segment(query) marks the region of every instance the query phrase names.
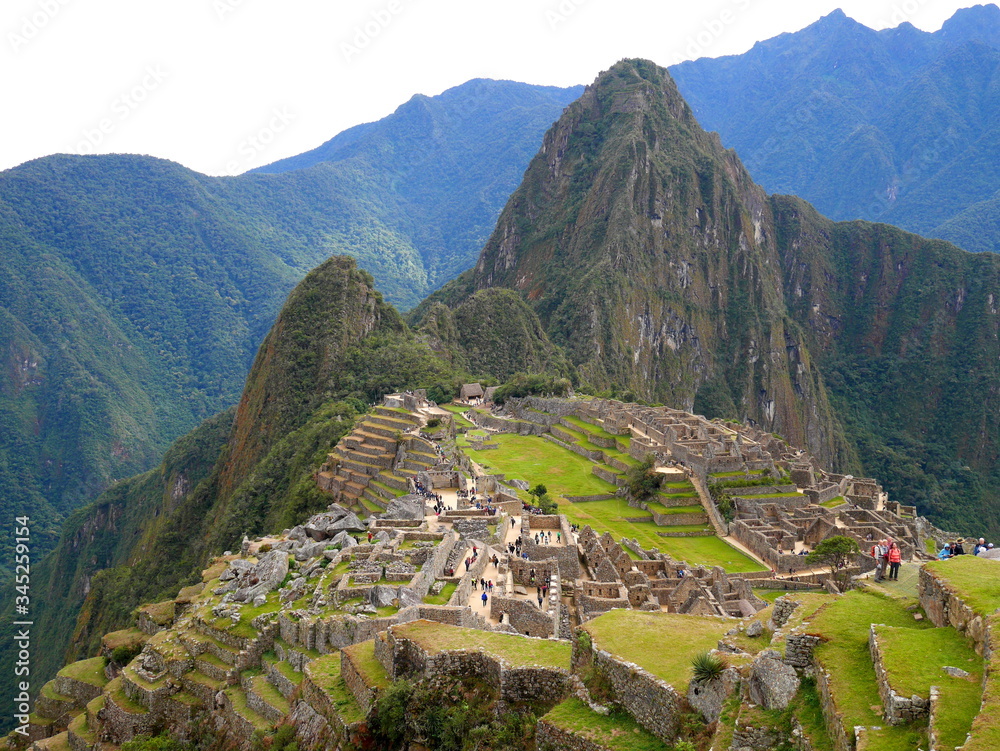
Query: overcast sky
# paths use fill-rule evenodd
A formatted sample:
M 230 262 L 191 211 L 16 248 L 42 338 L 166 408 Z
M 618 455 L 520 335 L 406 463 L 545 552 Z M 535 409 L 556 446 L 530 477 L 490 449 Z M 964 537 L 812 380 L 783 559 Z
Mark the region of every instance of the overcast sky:
M 935 31 L 955 10 L 975 3 L 945 0 L 503 0 L 41 0 L 1 0 L 0 17 L 3 74 L 0 80 L 5 108 L 0 170 L 51 153 L 135 152 L 170 159 L 207 174 L 233 174 L 313 148 L 347 127 L 386 116 L 415 93 L 433 95 L 477 76 L 565 86 L 586 83 L 622 57 L 644 57 L 666 66 L 685 59 L 743 53 L 759 40 L 800 29 L 838 7 L 865 25 L 881 29 L 907 21 L 924 30 Z

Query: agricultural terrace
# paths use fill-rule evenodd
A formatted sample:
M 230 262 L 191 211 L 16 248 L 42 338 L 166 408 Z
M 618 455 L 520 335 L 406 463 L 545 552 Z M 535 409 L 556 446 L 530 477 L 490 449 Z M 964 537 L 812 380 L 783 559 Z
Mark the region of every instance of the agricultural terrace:
M 685 693 L 692 676 L 691 660 L 695 655 L 715 648 L 720 638 L 734 625 L 725 619 L 676 614 L 614 609 L 582 625 L 597 647 L 636 664 L 670 684 L 681 693 Z
M 502 658 L 513 667 L 536 666 L 570 669 L 571 646 L 568 642 L 529 638 L 500 632 L 490 632 L 421 620 L 393 626 L 393 633 L 410 640 L 422 647 L 429 655 L 451 650 L 481 649 L 488 654 Z

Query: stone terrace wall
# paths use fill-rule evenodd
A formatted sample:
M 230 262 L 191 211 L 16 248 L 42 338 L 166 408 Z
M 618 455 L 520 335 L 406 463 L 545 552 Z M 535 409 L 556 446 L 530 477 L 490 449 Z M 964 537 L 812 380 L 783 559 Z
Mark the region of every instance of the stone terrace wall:
M 535 739 L 538 751 L 606 751 L 606 747 L 593 742 L 582 736 L 561 729 L 550 723 L 543 717 L 536 725 Z
M 988 622 L 981 616 L 975 613 L 945 581 L 926 568 L 921 568 L 919 575 L 919 598 L 920 604 L 933 624 L 938 627 L 950 626 L 966 636 L 972 642 L 977 653 L 985 659 L 989 659 L 991 654 Z
M 574 670 L 579 672 L 582 666 L 591 665 L 595 672 L 605 677 L 610 684 L 613 697 L 640 725 L 665 742 L 670 743 L 676 737 L 687 702 L 672 686 L 638 666 L 597 648 L 589 639 L 583 641 L 580 637 L 584 630 L 578 629 L 574 637 L 572 663 Z
M 815 669 L 816 686 L 827 731 L 833 741 L 835 751 L 853 751 L 854 745 L 845 728 L 843 715 L 839 710 L 830 688 L 830 680 L 829 673 L 820 665 L 816 662 Z
M 545 702 L 556 702 L 565 697 L 569 691 L 571 679 L 570 673 L 567 669 L 536 666 L 513 667 L 504 659 L 481 650 L 446 650 L 431 655 L 418 644 L 396 633 L 391 628 L 385 637 L 392 654 L 392 669 L 389 673 L 395 678 L 417 676 L 432 678 L 439 675 L 459 677 L 477 677 L 498 688 L 502 700 L 510 702 L 538 701 Z M 379 647 L 380 659 L 384 659 L 386 647 Z
M 879 644 L 876 624 L 870 624 L 869 649 L 874 666 L 879 694 L 885 710 L 885 718 L 893 725 L 905 724 L 921 718 L 927 716 L 929 709 L 929 699 L 917 696 L 907 698 L 899 695 L 891 687 Z
M 367 684 L 351 657 L 348 651 L 341 651 L 341 675 L 349 692 L 354 696 L 363 713 L 367 716 L 377 697 L 377 693 L 375 689 Z M 376 636 L 376 642 L 380 640 Z

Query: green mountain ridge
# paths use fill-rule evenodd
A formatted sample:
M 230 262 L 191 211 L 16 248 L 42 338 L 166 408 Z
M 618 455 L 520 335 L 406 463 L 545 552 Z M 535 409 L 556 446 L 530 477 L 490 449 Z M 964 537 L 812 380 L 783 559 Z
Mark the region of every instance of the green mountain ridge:
M 0 305 L 0 512 L 32 515 L 38 555 L 54 545 L 62 518 L 117 480 L 151 468 L 175 438 L 238 401 L 254 355 L 288 293 L 307 272 L 332 255 L 349 253 L 378 278 L 380 291 L 403 308 L 411 306 L 457 271 L 470 265 L 543 132 L 575 94 L 574 90 L 479 80 L 433 97 L 419 97 L 389 118 L 332 141 L 340 146 L 296 169 L 221 178 L 204 176 L 165 160 L 129 155 L 46 157 L 0 174 Z
M 837 10 L 802 30 L 760 42 L 744 55 L 689 61 L 671 67 L 671 73 L 704 128 L 719 132 L 725 144 L 738 152 L 755 180 L 770 192 L 795 194 L 811 202 L 824 215 L 838 220 L 863 219 L 886 222 L 923 235 L 945 239 L 973 252 L 1000 249 L 991 200 L 1000 188 L 996 166 L 1000 133 L 996 130 L 1000 65 L 1000 8 L 991 4 L 957 10 L 936 33 L 922 32 L 908 23 L 877 31 L 866 27 Z

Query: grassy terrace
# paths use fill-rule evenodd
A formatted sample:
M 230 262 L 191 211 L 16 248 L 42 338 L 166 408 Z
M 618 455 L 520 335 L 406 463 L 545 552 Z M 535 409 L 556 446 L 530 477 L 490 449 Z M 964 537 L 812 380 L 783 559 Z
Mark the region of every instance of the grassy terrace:
M 487 653 L 505 659 L 511 666 L 540 666 L 569 669 L 571 648 L 568 642 L 524 638 L 516 635 L 458 627 L 427 621 L 416 621 L 393 627 L 393 632 L 418 644 L 429 653 L 434 654 L 448 650 L 481 649 Z
M 366 685 L 385 689 L 391 681 L 384 667 L 376 658 L 374 652 L 374 639 L 346 647 L 342 650 L 365 681 Z
M 628 714 L 620 713 L 613 718 L 596 713 L 577 697 L 571 697 L 556 706 L 542 718 L 547 723 L 587 739 L 602 747 L 619 751 L 668 751 L 669 747 L 636 723 Z
M 930 562 L 926 565 L 927 569 L 951 586 L 959 595 L 964 602 L 980 615 L 991 615 L 1000 605 L 1000 561 L 965 555 L 948 560 Z
M 824 502 L 819 505 L 828 508 L 835 508 L 845 503 L 845 499 L 841 495 L 834 498 Z
M 617 440 L 621 439 L 626 442 L 630 441 L 630 436 L 621 436 L 610 433 L 602 428 L 575 416 L 569 416 L 565 418 L 567 422 L 586 433 L 606 439 Z
M 464 449 L 476 462 L 492 471 L 505 473 L 509 479 L 524 479 L 533 485 L 541 481 L 558 500 L 560 513 L 564 513 L 572 524 L 589 525 L 600 534 L 608 530 L 616 539 L 633 538 L 645 549 L 656 548 L 690 564 L 718 565 L 733 573 L 766 570 L 764 567 L 712 534 L 712 527 L 661 527 L 654 525 L 650 512 L 630 507 L 624 500 L 616 499 L 572 504 L 565 501 L 565 496 L 613 494 L 617 488 L 591 474 L 592 462 L 556 444 L 539 437 L 502 434 L 493 438 L 502 448 L 483 451 Z M 665 530 L 680 531 L 704 531 L 706 536 L 691 538 L 662 537 L 658 533 Z M 666 489 L 681 492 L 694 490 L 689 482 L 670 483 Z M 647 519 L 640 522 L 631 522 L 627 519 Z
M 506 474 L 509 479 L 525 479 L 533 485 L 542 481 L 548 488 L 551 495 L 564 497 L 615 493 L 615 486 L 591 474 L 592 463 L 587 459 L 539 437 L 508 434 L 498 434 L 493 440 L 500 445 L 499 449 L 479 451 L 465 449 L 469 456 L 483 467 Z
M 931 685 L 939 686 L 940 694 L 937 727 L 940 747 L 953 748 L 962 744 L 980 707 L 982 688 L 983 660 L 975 652 L 965 638 L 952 628 L 906 629 L 878 626 L 877 630 L 890 685 L 899 695 L 906 696 L 917 695 L 928 699 Z M 971 674 L 968 678 L 955 678 L 944 672 L 944 665 L 960 668 Z
M 809 631 L 823 636 L 829 640 L 816 648 L 815 655 L 830 674 L 831 689 L 848 730 L 858 725 L 882 727 L 877 731 L 870 731 L 869 750 L 874 751 L 911 751 L 925 743 L 925 728 L 917 725 L 893 727 L 886 724 L 879 713 L 881 703 L 868 645 L 869 626 L 873 622 L 912 630 L 932 628 L 926 621 L 916 622 L 904 606 L 904 602 L 862 591 L 852 591 L 829 602 L 812 616 Z
M 77 680 L 95 686 L 102 687 L 109 683 L 104 673 L 105 657 L 99 656 L 92 658 L 72 663 L 59 670 L 59 675 Z
M 611 610 L 584 624 L 583 628 L 590 634 L 596 646 L 637 665 L 667 682 L 684 694 L 691 679 L 691 660 L 695 654 L 715 648 L 719 639 L 732 627 L 732 623 L 718 619 L 666 613 L 656 613 L 631 610 Z
M 347 688 L 341 674 L 341 656 L 338 651 L 318 658 L 308 663 L 305 669 L 310 680 L 330 697 L 331 702 L 338 713 L 345 723 L 349 724 L 363 721 L 365 717 L 353 696 Z
M 427 604 L 436 605 L 447 605 L 451 597 L 454 593 L 458 586 L 457 582 L 447 582 L 438 595 L 429 595 L 423 599 Z

